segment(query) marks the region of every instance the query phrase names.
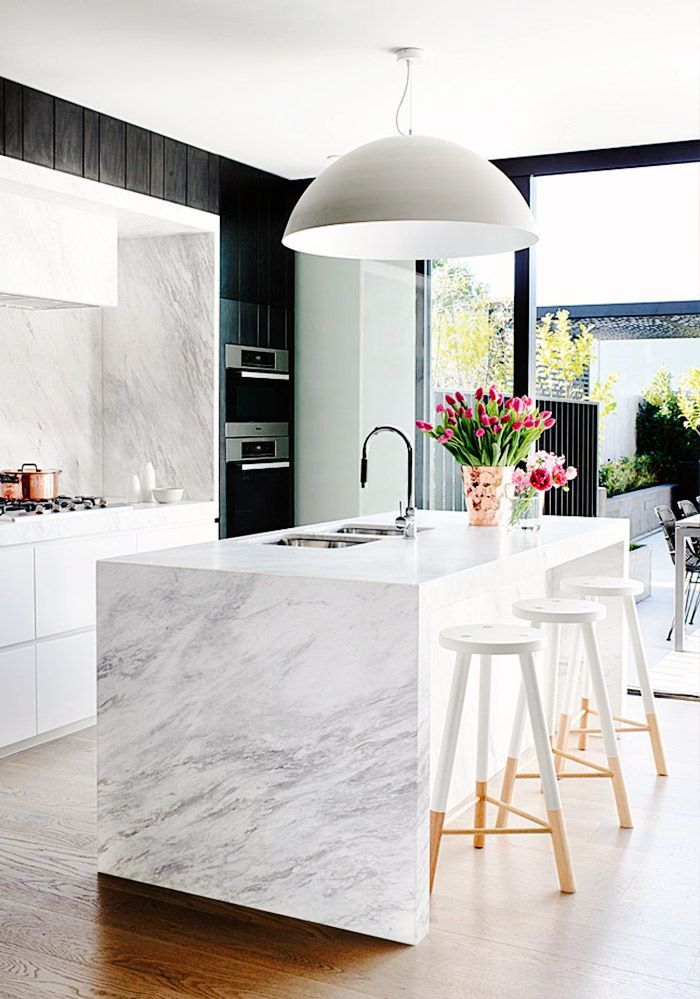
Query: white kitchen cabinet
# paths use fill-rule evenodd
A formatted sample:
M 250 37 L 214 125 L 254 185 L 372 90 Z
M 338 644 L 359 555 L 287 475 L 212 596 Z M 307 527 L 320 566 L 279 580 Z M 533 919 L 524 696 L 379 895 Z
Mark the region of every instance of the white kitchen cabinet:
M 0 647 L 32 640 L 35 635 L 34 600 L 34 551 L 32 547 L 0 549 Z
M 171 526 L 163 528 L 156 528 L 138 531 L 137 540 L 137 552 L 145 552 L 200 543 L 214 540 L 218 540 L 218 524 L 211 523 Z
M 95 626 L 96 560 L 137 552 L 136 532 L 125 533 L 44 543 L 36 547 L 36 633 L 38 638 Z
M 38 733 L 45 732 L 96 715 L 96 644 L 94 631 L 36 643 L 36 695 Z
M 33 644 L 0 652 L 0 746 L 30 738 L 36 734 L 36 701 L 35 652 Z
M 74 538 L 55 538 L 0 547 L 0 750 L 39 736 L 50 740 L 53 730 L 83 722 L 95 715 L 96 667 L 95 623 L 96 613 L 96 564 L 99 560 L 130 554 L 199 543 L 218 539 L 218 526 L 214 521 L 213 503 L 210 510 L 193 509 L 191 523 L 163 523 L 164 509 L 136 512 L 129 530 L 116 530 Z M 181 508 L 172 512 L 177 519 L 184 513 Z M 128 514 L 121 510 L 118 515 L 121 522 Z M 137 527 L 139 520 L 147 526 Z

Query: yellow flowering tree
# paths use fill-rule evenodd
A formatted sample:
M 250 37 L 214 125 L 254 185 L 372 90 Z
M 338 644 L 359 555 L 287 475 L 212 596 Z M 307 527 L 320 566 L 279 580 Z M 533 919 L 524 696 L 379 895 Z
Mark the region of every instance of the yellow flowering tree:
M 700 367 L 691 368 L 679 378 L 678 402 L 681 414 L 684 420 L 684 427 L 691 430 L 700 435 Z
M 567 310 L 560 310 L 554 315 L 547 313 L 537 325 L 536 360 L 536 372 L 538 392 L 547 397 L 562 397 L 568 399 L 583 399 L 587 397 L 585 378 L 595 357 L 595 339 L 592 333 L 593 326 L 579 323 L 576 331 Z

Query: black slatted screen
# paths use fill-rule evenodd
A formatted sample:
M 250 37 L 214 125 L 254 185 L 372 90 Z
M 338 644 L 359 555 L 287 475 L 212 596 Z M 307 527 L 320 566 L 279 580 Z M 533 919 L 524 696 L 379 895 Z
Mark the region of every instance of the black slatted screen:
M 579 474 L 568 493 L 558 490 L 552 490 L 547 494 L 545 502 L 545 513 L 550 514 L 574 516 L 597 516 L 598 452 L 598 403 L 543 399 L 537 401 L 539 409 L 551 410 L 556 420 L 555 425 L 545 433 L 538 443 L 538 448 L 566 455 L 567 463 L 577 467 Z

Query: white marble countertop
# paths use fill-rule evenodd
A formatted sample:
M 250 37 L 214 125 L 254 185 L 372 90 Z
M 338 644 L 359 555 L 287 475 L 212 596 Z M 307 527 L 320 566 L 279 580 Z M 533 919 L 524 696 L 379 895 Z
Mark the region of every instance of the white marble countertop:
M 43 541 L 74 538 L 140 529 L 174 526 L 183 524 L 213 521 L 217 515 L 217 504 L 213 501 L 182 501 L 176 504 L 140 503 L 130 505 L 116 499 L 111 501 L 114 505 L 99 509 L 22 516 L 15 520 L 0 516 L 0 548 L 12 545 L 31 544 Z
M 128 556 L 113 560 L 133 564 L 234 573 L 248 573 L 419 585 L 467 571 L 482 570 L 487 566 L 495 568 L 520 556 L 524 558 L 550 550 L 571 557 L 571 546 L 584 535 L 600 547 L 620 541 L 627 522 L 611 518 L 546 517 L 539 532 L 468 526 L 466 512 L 417 511 L 417 526 L 424 529 L 415 540 L 391 537 L 342 549 L 295 548 L 266 543 L 291 531 L 282 531 Z M 344 524 L 393 524 L 395 512 L 306 526 L 293 531 L 327 531 Z

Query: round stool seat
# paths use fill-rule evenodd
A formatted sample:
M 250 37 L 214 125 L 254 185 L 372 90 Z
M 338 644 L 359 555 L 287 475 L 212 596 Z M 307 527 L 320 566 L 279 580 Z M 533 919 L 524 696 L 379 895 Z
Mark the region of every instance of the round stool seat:
M 578 624 L 602 620 L 606 615 L 606 609 L 604 605 L 588 600 L 565 598 L 533 598 L 517 601 L 513 605 L 512 610 L 514 617 L 535 623 Z
M 543 647 L 544 637 L 540 631 L 530 628 L 525 625 L 494 623 L 466 625 L 446 628 L 440 632 L 439 639 L 441 647 L 457 652 L 463 652 L 473 655 L 516 655 L 520 653 L 535 653 Z
M 641 582 L 632 578 L 597 576 L 581 576 L 566 579 L 562 581 L 561 588 L 564 593 L 582 596 L 599 596 L 606 597 L 635 596 L 641 594 L 644 588 Z

